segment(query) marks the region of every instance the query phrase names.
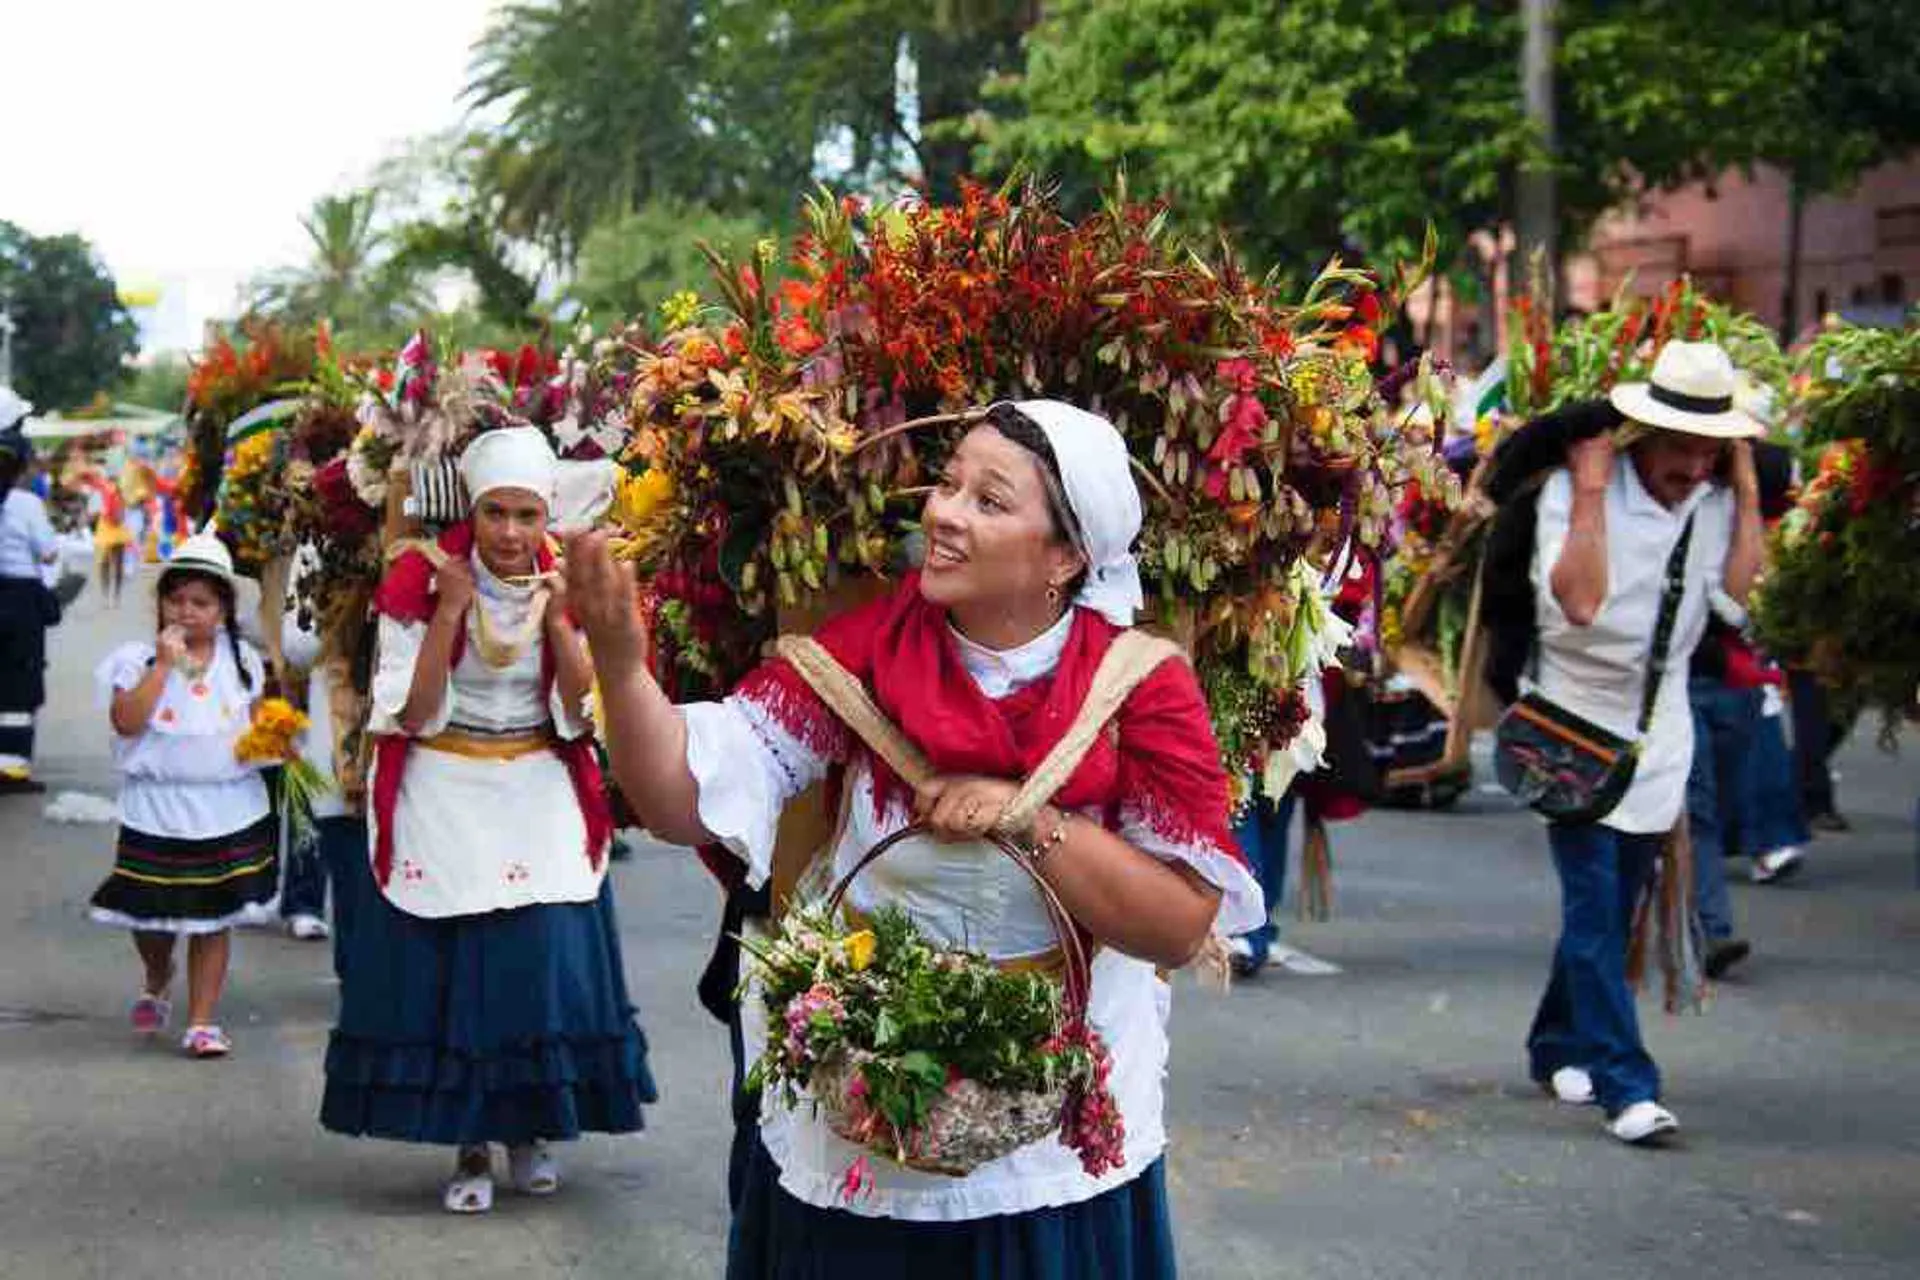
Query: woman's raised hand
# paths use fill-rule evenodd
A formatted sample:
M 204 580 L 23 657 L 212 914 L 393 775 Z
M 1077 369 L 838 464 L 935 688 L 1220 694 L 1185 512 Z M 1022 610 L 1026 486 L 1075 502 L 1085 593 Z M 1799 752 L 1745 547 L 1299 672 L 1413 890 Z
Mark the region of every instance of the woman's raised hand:
M 647 636 L 637 605 L 635 580 L 632 566 L 614 560 L 605 533 L 588 531 L 567 538 L 559 590 L 575 620 L 586 633 L 597 665 L 603 673 L 612 673 L 622 664 L 644 662 Z
M 1018 794 L 1018 784 L 1002 779 L 963 776 L 934 778 L 916 792 L 915 819 L 939 838 L 953 841 L 977 839 L 994 830 L 1003 814 Z

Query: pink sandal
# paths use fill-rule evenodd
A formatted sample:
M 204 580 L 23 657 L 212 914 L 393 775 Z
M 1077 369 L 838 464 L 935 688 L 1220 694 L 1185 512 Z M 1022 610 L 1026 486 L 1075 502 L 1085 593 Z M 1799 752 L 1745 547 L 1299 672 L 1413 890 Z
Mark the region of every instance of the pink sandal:
M 143 992 L 132 1004 L 130 1012 L 130 1024 L 136 1033 L 147 1035 L 155 1034 L 164 1029 L 170 1019 L 171 1008 L 170 1003 L 164 996 Z
M 218 1025 L 202 1025 L 189 1028 L 182 1040 L 182 1050 L 190 1057 L 201 1060 L 224 1057 L 231 1051 L 231 1043 L 225 1032 Z

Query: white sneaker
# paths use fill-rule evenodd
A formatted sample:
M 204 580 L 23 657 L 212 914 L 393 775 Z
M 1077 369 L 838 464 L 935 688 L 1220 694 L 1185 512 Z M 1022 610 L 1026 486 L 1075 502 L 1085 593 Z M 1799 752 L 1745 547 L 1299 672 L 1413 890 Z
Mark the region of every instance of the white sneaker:
M 1590 1074 L 1583 1067 L 1569 1066 L 1556 1070 L 1549 1079 L 1548 1090 L 1558 1102 L 1573 1106 L 1595 1105 L 1597 1097 Z
M 307 914 L 298 914 L 289 918 L 288 929 L 290 936 L 297 940 L 310 941 L 327 940 L 330 936 L 330 929 L 325 921 L 315 916 Z
M 1799 870 L 1804 857 L 1803 850 L 1795 846 L 1787 846 L 1755 857 L 1751 872 L 1752 883 L 1765 884 L 1783 881 L 1790 878 Z
M 1266 963 L 1267 967 L 1278 967 L 1289 973 L 1301 976 L 1326 976 L 1337 975 L 1343 972 L 1340 966 L 1312 955 L 1299 949 L 1277 942 L 1270 947 Z
M 1678 1130 L 1677 1118 L 1660 1104 L 1650 1101 L 1641 1101 L 1629 1105 L 1607 1122 L 1607 1130 L 1620 1141 L 1634 1145 L 1652 1142 Z

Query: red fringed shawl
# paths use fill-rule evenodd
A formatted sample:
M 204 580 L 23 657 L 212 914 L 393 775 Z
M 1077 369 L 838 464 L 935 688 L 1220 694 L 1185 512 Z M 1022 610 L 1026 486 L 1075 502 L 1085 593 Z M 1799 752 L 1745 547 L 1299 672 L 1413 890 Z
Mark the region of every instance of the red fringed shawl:
M 596 870 L 601 866 L 614 832 L 611 813 L 591 736 L 555 742 L 552 749 L 568 772 L 586 827 L 585 855 Z M 377 881 L 383 889 L 388 883 L 394 866 L 393 822 L 412 739 L 403 734 L 386 734 L 375 736 L 375 773 L 371 798 L 377 823 L 377 838 L 372 860 Z M 424 553 L 411 549 L 394 560 L 372 600 L 377 613 L 403 623 L 416 624 L 428 622 L 436 609 L 433 596 L 434 565 Z M 471 523 L 464 521 L 449 528 L 436 542 L 448 559 L 464 561 L 470 556 L 474 539 Z M 556 675 L 552 649 L 542 641 L 542 691 L 550 693 Z M 467 642 L 464 619 L 453 645 L 451 664 L 458 665 Z M 552 550 L 542 544 L 537 553 L 537 570 L 545 573 L 553 568 Z
M 887 596 L 831 620 L 814 637 L 870 691 L 881 711 L 897 724 L 940 774 L 1020 779 L 1032 773 L 1071 725 L 1119 629 L 1090 610 L 1078 609 L 1061 661 L 1053 674 L 1000 700 L 989 699 L 965 670 L 945 611 L 925 600 L 913 575 Z M 1178 847 L 1206 846 L 1245 864 L 1230 831 L 1228 787 L 1204 699 L 1189 664 L 1169 660 L 1137 688 L 1054 801 L 1063 808 L 1100 810 L 1112 827 L 1123 807 L 1135 809 L 1162 839 Z M 825 758 L 845 762 L 858 745 L 789 665 L 774 659 L 744 680 L 738 694 L 764 708 L 788 733 Z M 866 752 L 880 810 L 910 798 L 906 784 L 877 758 Z

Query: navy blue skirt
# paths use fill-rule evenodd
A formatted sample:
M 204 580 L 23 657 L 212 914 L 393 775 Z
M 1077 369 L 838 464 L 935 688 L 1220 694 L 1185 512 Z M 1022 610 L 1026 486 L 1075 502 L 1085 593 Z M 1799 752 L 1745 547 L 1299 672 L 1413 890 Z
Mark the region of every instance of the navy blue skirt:
M 961 1222 L 915 1222 L 869 1217 L 807 1205 L 778 1186 L 779 1171 L 762 1143 L 755 1141 L 730 1237 L 727 1280 L 1049 1280 L 1174 1280 L 1176 1269 L 1163 1160 L 1157 1160 L 1133 1181 L 1079 1204 Z
M 550 904 L 452 919 L 422 919 L 397 910 L 378 890 L 361 841 L 326 841 L 338 918 L 345 927 L 336 958 L 341 984 L 339 1020 L 328 1046 L 321 1124 L 343 1134 L 440 1144 L 572 1139 L 583 1132 L 632 1132 L 643 1128 L 643 1105 L 658 1100 L 624 975 L 609 883 L 592 903 Z

